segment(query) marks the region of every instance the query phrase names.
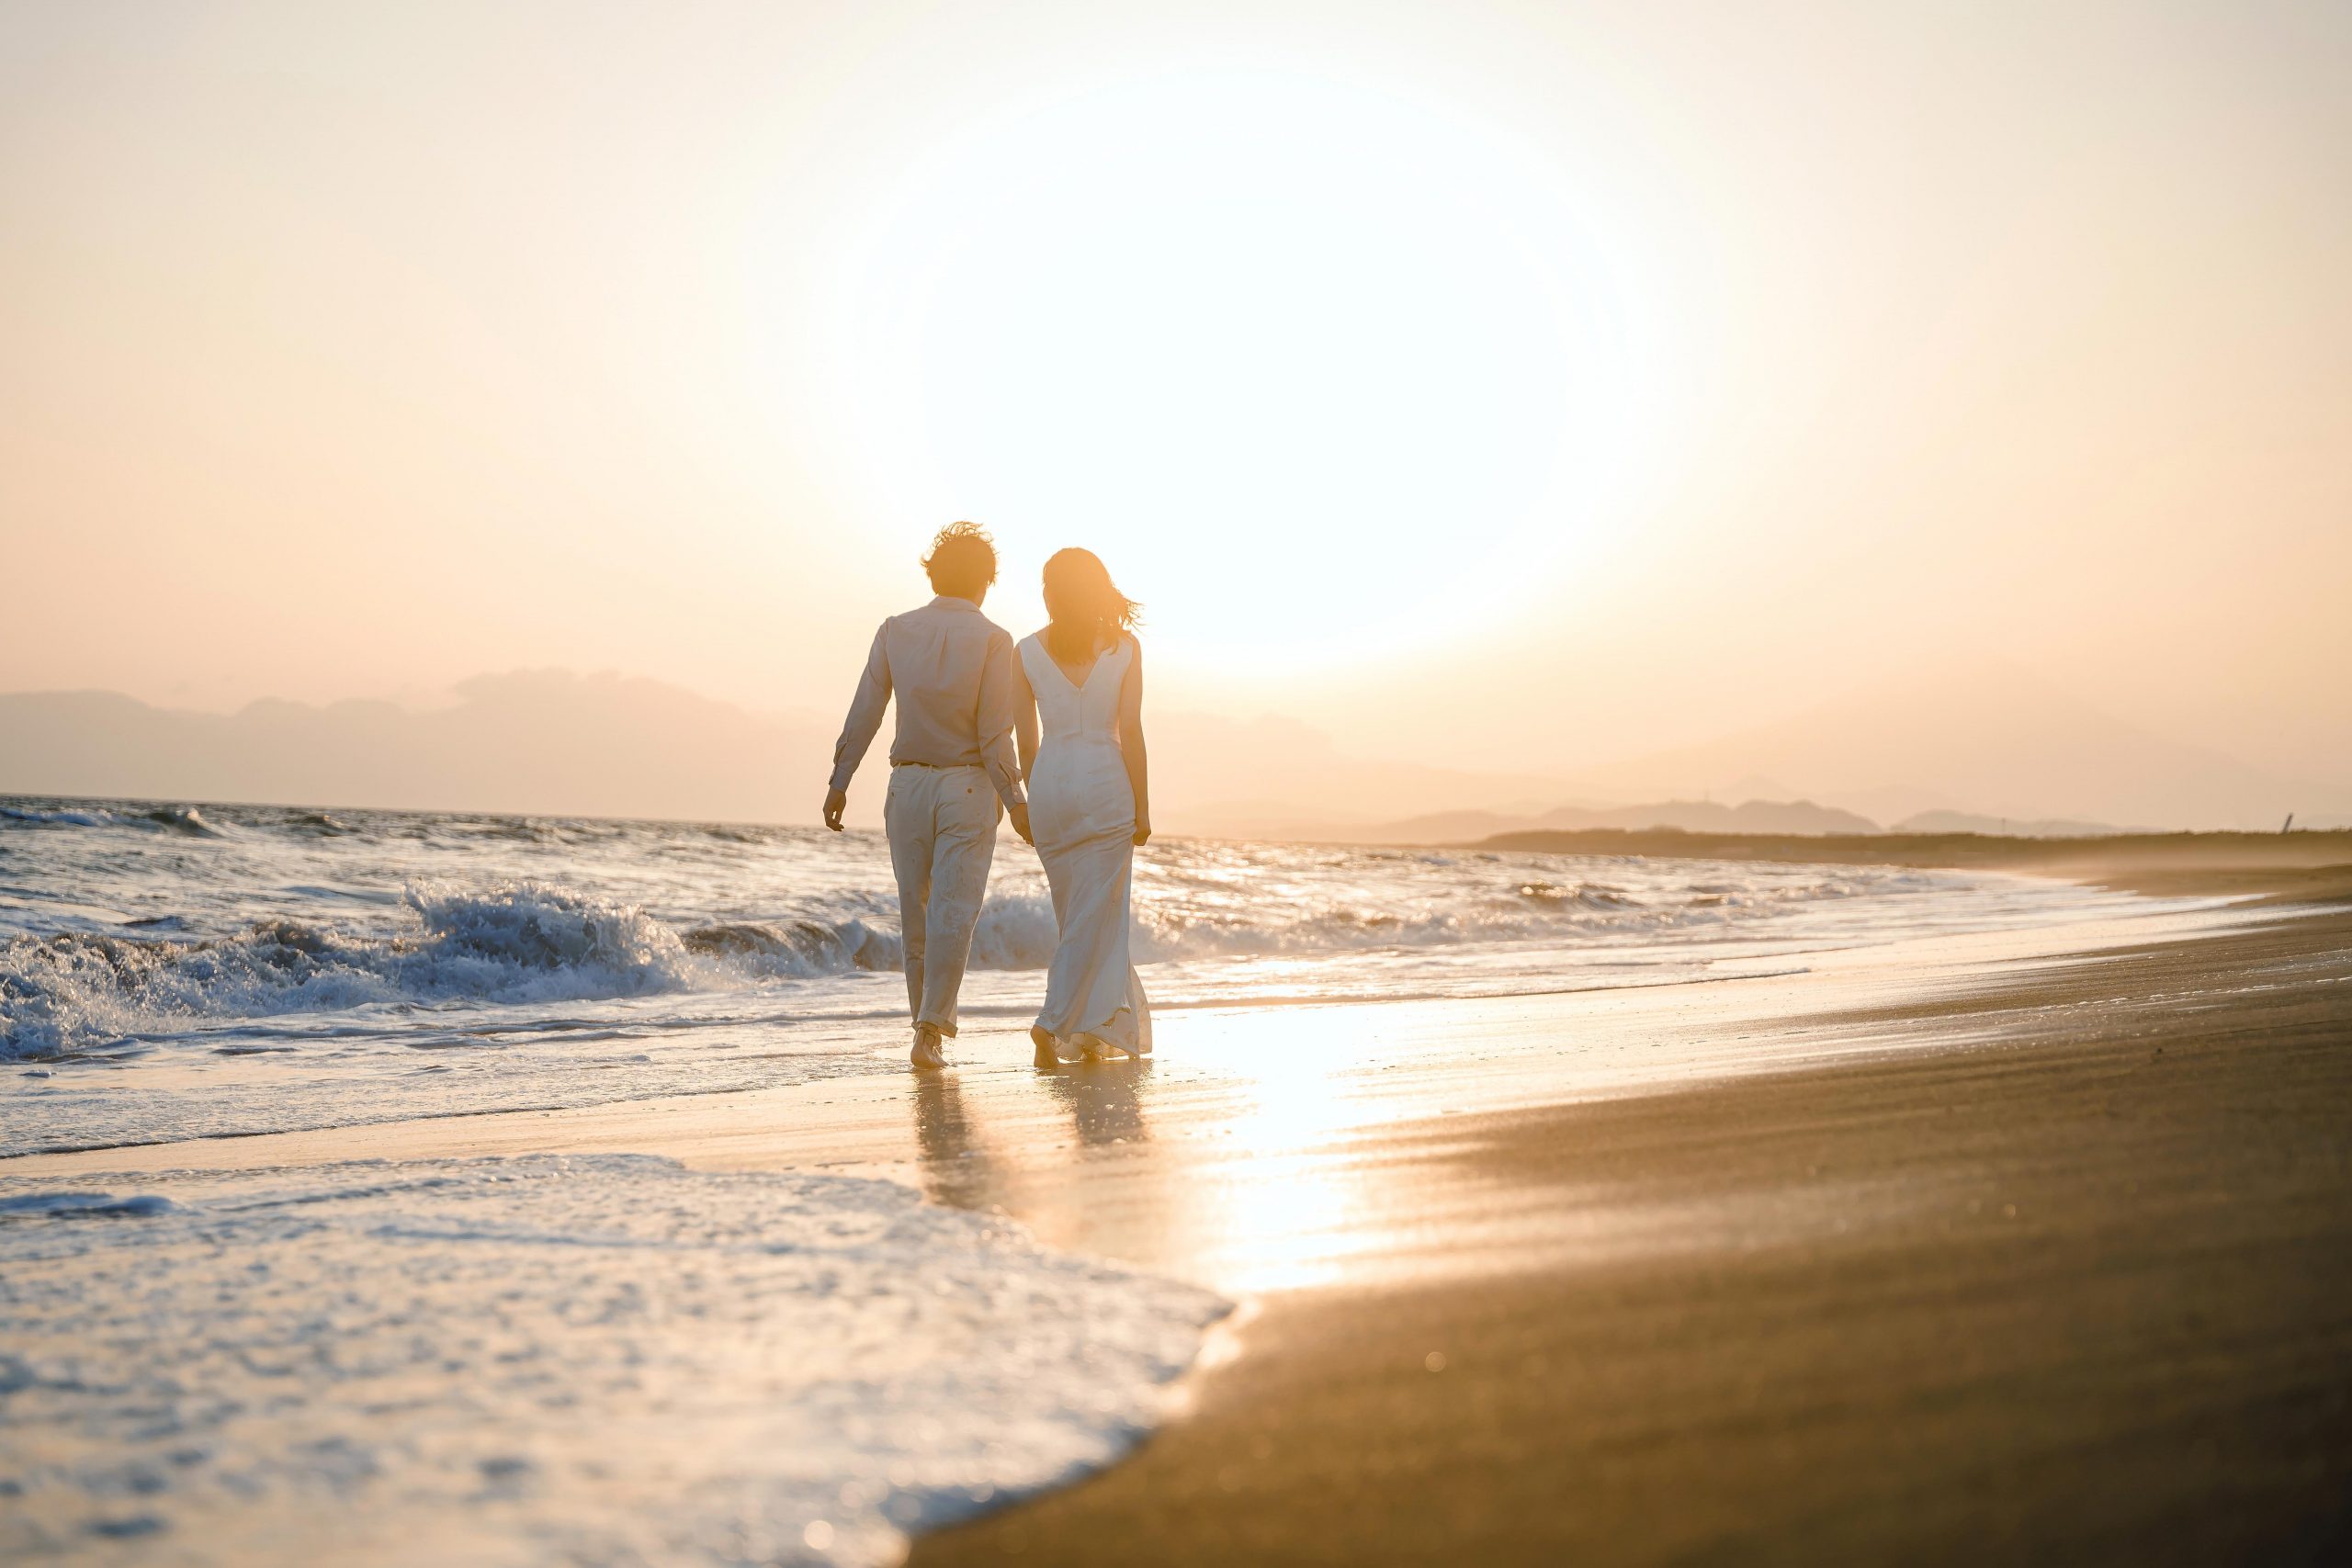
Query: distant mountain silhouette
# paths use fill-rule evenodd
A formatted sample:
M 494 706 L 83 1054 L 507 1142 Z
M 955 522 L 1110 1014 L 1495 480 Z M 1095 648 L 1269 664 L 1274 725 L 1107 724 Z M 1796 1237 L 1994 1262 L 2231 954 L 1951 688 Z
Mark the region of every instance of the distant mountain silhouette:
M 2056 818 L 2007 818 L 1948 810 L 1920 812 L 1893 825 L 1889 831 L 1906 834 L 1940 834 L 1963 833 L 2027 838 L 2081 838 L 2121 835 L 2137 830 L 2109 824 Z
M 2287 811 L 2335 812 L 2352 805 L 2352 785 L 2284 780 L 2211 750 L 2167 740 L 2110 716 L 2015 666 L 1996 665 L 1943 672 L 1880 686 L 1721 739 L 1580 772 L 1574 782 L 1591 794 L 1694 793 L 1760 774 L 1810 798 L 1896 817 L 1933 807 L 1959 807 L 1980 816 L 2154 824 L 2165 828 L 2276 828 Z
M 1663 829 L 1690 831 L 1812 836 L 1872 834 L 1883 831 L 1877 823 L 1856 814 L 1804 801 L 1779 802 L 1750 800 L 1736 807 L 1719 803 L 1682 801 L 1605 808 L 1563 807 L 1535 815 L 1509 816 L 1491 812 L 1447 812 L 1346 829 L 1324 836 L 1349 842 L 1416 843 L 1465 843 L 1505 833 L 1603 829 L 1635 830 Z
M 2314 828 L 2352 816 L 2352 790 L 2292 784 L 2124 725 L 2014 671 L 1887 689 L 1713 742 L 1565 778 L 1357 759 L 1297 720 L 1153 712 L 1155 817 L 1163 831 L 1216 836 L 1371 842 L 1466 842 L 1499 833 L 1609 827 L 1808 835 L 1861 833 L 1929 809 L 2016 831 L 2095 829 L 2101 822 L 2273 829 L 2290 809 Z M 481 676 L 457 686 L 450 705 L 423 710 L 363 700 L 316 705 L 265 700 L 228 716 L 164 709 L 106 691 L 0 694 L 0 793 L 786 822 L 813 821 L 838 720 L 831 712 L 760 715 L 649 679 L 540 670 Z M 852 790 L 852 822 L 874 826 L 887 776 L 879 744 Z M 1741 799 L 1736 807 L 1691 795 Z
M 742 820 L 808 816 L 820 795 L 827 742 L 808 725 L 765 717 L 653 681 L 545 671 L 480 676 L 458 686 L 453 706 L 416 712 L 381 702 L 347 701 L 322 706 L 263 700 L 228 716 L 158 708 L 117 694 L 92 691 L 0 695 L 0 791 L 26 794 Z
M 423 710 L 359 700 L 320 706 L 265 700 L 226 716 L 159 708 L 117 693 L 81 692 L 0 694 L 0 793 L 777 822 L 815 821 L 838 720 L 812 716 L 762 716 L 651 680 L 538 670 L 478 677 L 457 686 L 452 705 Z M 1354 760 L 1307 726 L 1279 718 L 1237 721 L 1178 711 L 1153 715 L 1155 813 L 1163 830 L 1240 837 L 1293 835 L 1303 827 L 1390 816 L 1450 804 L 1520 806 L 1563 797 L 1557 780 Z M 878 741 L 852 789 L 852 823 L 878 825 L 888 736 Z M 1236 802 L 1237 784 L 1262 797 Z
M 1169 830 L 1220 837 L 1281 840 L 1361 838 L 1365 825 L 1433 811 L 1492 812 L 1515 818 L 1577 796 L 1558 777 L 1473 771 L 1359 758 L 1344 752 L 1328 736 L 1295 719 L 1271 717 L 1238 720 L 1195 712 L 1161 710 L 1148 715 L 1155 818 Z

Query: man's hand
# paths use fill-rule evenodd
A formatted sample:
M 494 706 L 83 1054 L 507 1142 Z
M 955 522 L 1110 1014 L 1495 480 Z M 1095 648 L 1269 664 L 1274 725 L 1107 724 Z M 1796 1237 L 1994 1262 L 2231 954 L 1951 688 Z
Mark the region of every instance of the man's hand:
M 844 830 L 843 816 L 848 803 L 845 791 L 836 788 L 828 790 L 823 806 L 822 814 L 825 825 L 833 831 L 839 832 Z
M 1008 810 L 1012 827 L 1023 842 L 1034 846 L 1035 840 L 1032 830 L 1028 806 L 1024 803 L 1011 806 Z

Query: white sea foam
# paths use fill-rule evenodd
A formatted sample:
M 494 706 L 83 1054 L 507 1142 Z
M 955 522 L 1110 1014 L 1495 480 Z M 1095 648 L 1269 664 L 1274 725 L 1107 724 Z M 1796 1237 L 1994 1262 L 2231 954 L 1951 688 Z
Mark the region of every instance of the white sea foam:
M 1001 1218 L 933 1207 L 894 1184 L 820 1175 L 704 1175 L 640 1156 L 339 1166 L 301 1171 L 147 1178 L 134 1194 L 109 1184 L 0 1185 L 0 1556 L 243 1563 L 269 1562 L 890 1562 L 910 1530 L 935 1526 L 1111 1462 L 1145 1431 L 1223 1303 L 1194 1289 L 1042 1249 Z

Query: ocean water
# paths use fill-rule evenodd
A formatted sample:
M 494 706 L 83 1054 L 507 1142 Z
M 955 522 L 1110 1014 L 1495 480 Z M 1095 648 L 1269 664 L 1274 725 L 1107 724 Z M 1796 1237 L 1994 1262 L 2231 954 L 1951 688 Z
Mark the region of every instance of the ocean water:
M 12 798 L 0 802 L 0 1155 L 749 1089 L 902 1067 L 904 998 L 895 896 L 880 836 L 808 829 Z M 2041 882 L 1895 869 L 1230 843 L 1171 839 L 1138 853 L 1136 953 L 1156 1007 L 1487 995 L 1706 980 L 1803 968 L 1810 953 L 1929 934 L 2060 921 L 2131 899 Z M 1006 831 L 975 946 L 965 1018 L 1023 1020 L 1038 1001 L 1055 931 L 1035 856 Z

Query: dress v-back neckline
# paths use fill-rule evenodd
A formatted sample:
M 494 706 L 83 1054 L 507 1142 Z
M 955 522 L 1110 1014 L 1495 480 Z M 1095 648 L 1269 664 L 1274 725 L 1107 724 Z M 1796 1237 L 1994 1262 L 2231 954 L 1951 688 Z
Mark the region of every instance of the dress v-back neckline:
M 1044 652 L 1051 665 L 1073 692 L 1082 693 L 1091 685 L 1091 678 L 1103 661 L 1115 649 L 1115 645 L 1099 649 L 1088 667 L 1084 680 L 1073 679 L 1054 654 L 1041 634 L 1037 639 L 1040 651 Z

